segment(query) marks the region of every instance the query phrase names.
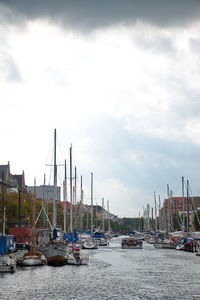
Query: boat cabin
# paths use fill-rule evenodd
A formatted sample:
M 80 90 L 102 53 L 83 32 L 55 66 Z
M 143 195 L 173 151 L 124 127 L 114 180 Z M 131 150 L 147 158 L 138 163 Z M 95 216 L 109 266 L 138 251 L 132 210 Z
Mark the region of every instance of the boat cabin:
M 0 238 L 0 255 L 5 255 L 11 253 L 15 250 L 15 240 L 14 236 L 10 235 L 1 235 Z

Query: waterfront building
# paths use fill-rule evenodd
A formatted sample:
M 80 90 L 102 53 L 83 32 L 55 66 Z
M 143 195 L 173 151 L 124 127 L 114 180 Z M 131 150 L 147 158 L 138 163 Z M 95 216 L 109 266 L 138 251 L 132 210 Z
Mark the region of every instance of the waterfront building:
M 194 225 L 194 218 L 195 214 L 199 211 L 200 207 L 200 196 L 186 197 L 177 197 L 173 196 L 168 199 L 164 199 L 163 206 L 160 210 L 159 213 L 160 218 L 162 221 L 161 226 L 161 230 L 168 228 L 169 231 L 173 231 L 176 230 L 174 223 L 173 216 L 177 215 L 179 218 L 178 222 L 180 227 L 181 226 L 188 227 L 188 231 L 193 231 L 195 230 Z
M 61 189 L 59 186 L 47 185 L 41 185 L 39 186 L 28 186 L 27 188 L 28 192 L 34 194 L 36 193 L 36 198 L 39 199 L 43 199 L 44 201 L 45 202 L 52 203 L 54 199 L 59 202 L 60 202 L 61 198 Z
M 11 192 L 20 192 L 25 193 L 27 192 L 27 188 L 25 184 L 25 175 L 23 170 L 22 173 L 23 174 L 11 174 L 10 169 L 10 162 L 7 163 L 9 164 L 4 165 L 0 165 L 0 190 L 2 190 L 3 186 L 5 187 L 6 185 L 6 189 L 8 193 Z

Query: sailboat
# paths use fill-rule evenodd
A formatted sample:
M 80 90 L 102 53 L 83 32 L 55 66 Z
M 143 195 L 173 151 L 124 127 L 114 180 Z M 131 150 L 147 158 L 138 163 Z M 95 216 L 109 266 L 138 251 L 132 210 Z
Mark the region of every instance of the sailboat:
M 22 254 L 24 255 L 17 260 L 17 264 L 21 266 L 41 266 L 46 264 L 46 259 L 44 255 L 40 252 L 36 251 L 36 237 L 35 218 L 35 202 L 36 198 L 35 196 L 33 200 L 32 198 L 32 221 L 31 240 L 32 238 L 31 248 L 29 252 Z M 37 185 L 35 184 L 34 184 L 35 186 Z
M 66 263 L 66 257 L 69 252 L 68 249 L 68 242 L 64 240 L 60 237 L 60 228 L 57 227 L 57 215 L 56 208 L 57 180 L 57 173 L 56 152 L 56 128 L 54 131 L 54 189 L 53 210 L 53 225 L 52 227 L 53 237 L 50 241 L 43 245 L 42 245 L 40 249 L 42 253 L 43 253 L 47 260 L 47 264 L 49 265 L 56 266 L 62 265 Z
M 0 272 L 14 272 L 16 269 L 16 262 L 14 258 L 12 253 L 15 249 L 14 235 L 5 235 L 5 208 L 4 206 L 3 219 L 3 223 L 2 234 L 0 237 Z

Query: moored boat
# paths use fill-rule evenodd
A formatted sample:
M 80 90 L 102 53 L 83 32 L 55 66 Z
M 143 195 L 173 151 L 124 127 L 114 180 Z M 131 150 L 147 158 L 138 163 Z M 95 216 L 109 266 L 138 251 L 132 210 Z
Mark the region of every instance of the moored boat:
M 158 240 L 154 243 L 154 247 L 158 249 L 176 249 L 176 243 L 168 239 L 164 239 L 166 240 Z
M 123 238 L 121 244 L 121 248 L 124 249 L 142 249 L 143 245 L 142 240 L 132 237 L 125 237 L 127 238 Z
M 72 265 L 87 265 L 89 261 L 89 257 L 85 255 L 82 255 L 80 251 L 80 248 L 76 247 L 72 242 L 72 244 L 71 248 L 72 252 L 68 254 L 67 259 L 67 264 Z
M 96 249 L 98 248 L 98 244 L 96 242 L 93 238 L 90 237 L 88 238 L 83 242 L 82 247 L 84 249 Z
M 16 262 L 14 258 L 13 257 L 12 252 L 14 251 L 15 245 L 14 240 L 14 236 L 8 235 L 4 235 L 0 236 L 0 272 L 14 272 L 16 269 Z
M 44 265 L 46 264 L 46 260 L 45 256 L 41 253 L 36 251 L 31 251 L 29 252 L 24 254 L 17 262 L 20 266 L 39 266 Z
M 96 242 L 98 246 L 107 246 L 109 245 L 109 241 L 108 240 L 104 234 L 104 232 L 100 231 L 97 230 L 97 232 L 96 230 L 92 236 L 93 237 L 95 242 Z
M 47 264 L 57 266 L 65 264 L 66 258 L 69 253 L 69 250 L 67 241 L 61 240 L 54 240 L 50 241 L 41 248 L 41 252 L 43 253 L 47 260 Z

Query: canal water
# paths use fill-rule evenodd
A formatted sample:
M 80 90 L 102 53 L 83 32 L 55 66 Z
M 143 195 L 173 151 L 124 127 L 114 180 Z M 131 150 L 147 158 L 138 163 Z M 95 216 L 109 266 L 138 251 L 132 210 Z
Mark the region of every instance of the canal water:
M 147 244 L 145 241 L 143 249 L 121 249 L 120 244 L 120 238 L 115 238 L 111 242 L 109 247 L 103 247 L 96 250 L 81 250 L 90 257 L 88 266 L 72 266 L 68 265 L 61 267 L 52 267 L 48 266 L 40 267 L 32 267 L 18 268 L 14 274 L 0 274 L 0 300 L 6 300 L 10 299 L 15 300 L 39 300 L 43 299 L 52 300 L 71 300 L 101 300 L 106 299 L 121 300 L 144 299 L 172 299 L 181 300 L 200 299 L 200 257 L 196 256 L 192 253 L 188 253 L 171 249 L 155 249 L 153 245 Z

